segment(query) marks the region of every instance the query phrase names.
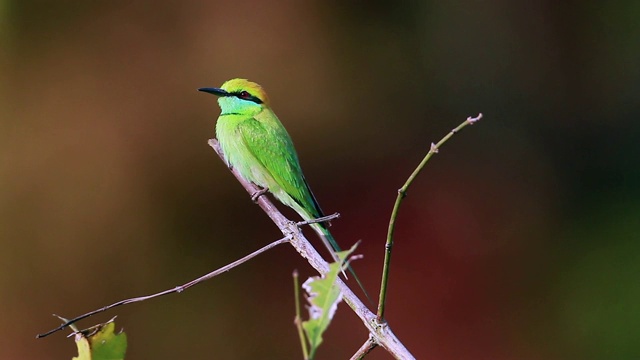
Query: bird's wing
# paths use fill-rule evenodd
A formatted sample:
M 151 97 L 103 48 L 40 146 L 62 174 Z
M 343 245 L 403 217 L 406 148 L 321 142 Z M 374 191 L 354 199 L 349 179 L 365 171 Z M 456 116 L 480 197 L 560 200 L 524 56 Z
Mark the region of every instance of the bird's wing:
M 254 118 L 249 118 L 238 125 L 238 130 L 248 150 L 269 173 L 276 182 L 294 201 L 308 212 L 313 218 L 324 216 L 303 175 L 296 152 L 290 137 L 283 126 L 274 127 L 263 124 Z

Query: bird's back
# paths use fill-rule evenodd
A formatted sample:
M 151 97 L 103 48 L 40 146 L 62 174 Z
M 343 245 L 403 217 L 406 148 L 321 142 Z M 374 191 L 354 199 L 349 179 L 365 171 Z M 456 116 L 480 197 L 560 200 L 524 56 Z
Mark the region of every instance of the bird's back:
M 238 114 L 226 114 L 219 117 L 216 127 L 216 134 L 219 140 L 229 166 L 237 169 L 244 178 L 270 191 L 278 200 L 291 207 L 305 219 L 316 218 L 322 216 L 322 212 L 303 175 L 293 143 L 288 133 L 275 114 L 268 107 L 254 116 L 245 116 Z

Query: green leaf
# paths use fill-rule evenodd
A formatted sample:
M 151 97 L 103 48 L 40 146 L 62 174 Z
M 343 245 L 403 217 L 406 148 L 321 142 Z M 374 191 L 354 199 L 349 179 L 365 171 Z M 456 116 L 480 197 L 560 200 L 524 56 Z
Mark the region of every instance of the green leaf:
M 357 245 L 357 242 L 350 250 L 336 253 L 341 262 L 331 263 L 329 271 L 322 276 L 317 276 L 311 277 L 304 282 L 302 286 L 308 294 L 307 300 L 309 303 L 308 311 L 309 309 L 310 319 L 302 323 L 303 328 L 310 346 L 310 358 L 313 358 L 315 352 L 322 342 L 322 336 L 328 327 L 335 313 L 338 304 L 342 299 L 342 293 L 336 283 L 336 280 L 343 269 L 347 266 L 346 260 L 355 249 Z
M 123 331 L 117 334 L 114 333 L 115 325 L 113 319 L 104 324 L 100 324 L 86 330 L 80 331 L 75 333 L 75 339 L 78 350 L 78 356 L 73 358 L 73 360 L 123 360 L 127 346 L 127 340 L 126 335 Z

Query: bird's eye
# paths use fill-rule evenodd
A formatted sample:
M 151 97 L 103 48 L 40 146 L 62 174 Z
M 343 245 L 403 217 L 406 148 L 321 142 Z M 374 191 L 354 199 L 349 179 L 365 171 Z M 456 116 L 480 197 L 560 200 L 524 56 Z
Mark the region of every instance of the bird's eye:
M 247 91 L 243 91 L 239 93 L 239 97 L 243 99 L 249 99 L 251 96 Z

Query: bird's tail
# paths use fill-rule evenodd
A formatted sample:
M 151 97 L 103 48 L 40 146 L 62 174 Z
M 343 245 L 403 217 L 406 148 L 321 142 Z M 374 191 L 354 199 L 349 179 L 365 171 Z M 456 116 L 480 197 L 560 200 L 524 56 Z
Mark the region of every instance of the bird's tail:
M 331 255 L 334 261 L 338 262 L 339 259 L 336 253 L 342 251 L 338 244 L 329 231 L 324 223 L 315 223 L 310 225 L 316 232 L 322 240 L 324 244 L 327 248 Z M 352 265 L 347 265 L 347 269 L 353 276 L 353 277 L 371 304 L 372 301 L 357 275 L 351 266 Z M 343 273 L 346 279 L 346 274 Z

